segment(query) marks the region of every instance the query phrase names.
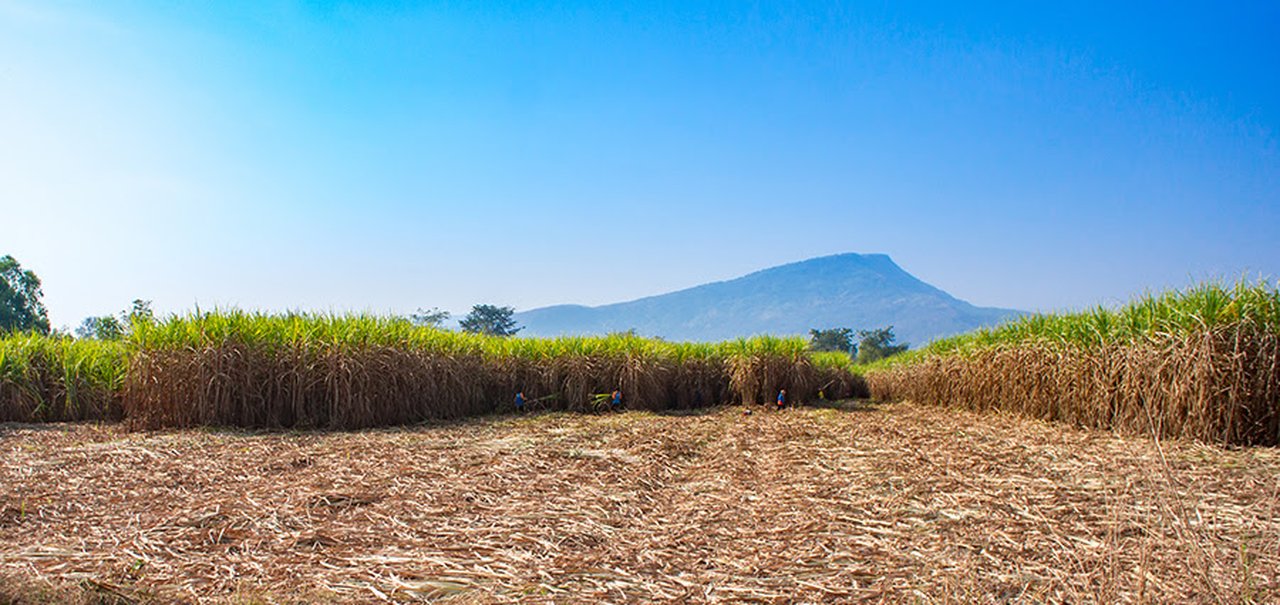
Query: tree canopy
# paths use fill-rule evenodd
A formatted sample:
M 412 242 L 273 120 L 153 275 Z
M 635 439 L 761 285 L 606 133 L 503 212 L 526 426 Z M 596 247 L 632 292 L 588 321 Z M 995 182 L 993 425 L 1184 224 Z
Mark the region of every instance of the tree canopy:
M 507 306 L 500 307 L 494 305 L 480 304 L 474 306 L 469 314 L 461 320 L 459 324 L 463 331 L 473 333 L 479 333 L 498 336 L 510 336 L 515 334 L 521 329 L 513 318 L 514 308 Z
M 844 352 L 853 357 L 856 353 L 856 345 L 853 341 L 853 330 L 849 328 L 831 328 L 822 330 L 810 329 L 810 341 L 809 348 L 814 351 L 821 352 Z
M 108 315 L 86 318 L 75 331 L 77 337 L 101 340 L 117 340 L 127 335 L 134 325 L 141 323 L 149 323 L 154 321 L 154 314 L 149 300 L 135 299 L 132 303 L 130 308 L 115 315 Z
M 23 332 L 32 331 L 48 335 L 50 327 L 46 309 L 42 302 L 41 282 L 34 272 L 23 269 L 16 259 L 9 255 L 0 258 L 0 332 L 18 331 Z
M 896 338 L 893 333 L 893 326 L 869 330 L 860 330 L 858 334 L 860 339 L 858 346 L 857 362 L 861 364 L 870 363 L 906 351 L 909 347 L 908 343 L 894 344 Z
M 451 312 L 440 310 L 437 306 L 430 309 L 425 309 L 420 308 L 414 313 L 410 315 L 410 319 L 415 325 L 439 328 L 451 317 Z
M 114 315 L 86 317 L 75 331 L 76 336 L 83 339 L 114 340 L 122 338 L 125 333 L 124 323 Z

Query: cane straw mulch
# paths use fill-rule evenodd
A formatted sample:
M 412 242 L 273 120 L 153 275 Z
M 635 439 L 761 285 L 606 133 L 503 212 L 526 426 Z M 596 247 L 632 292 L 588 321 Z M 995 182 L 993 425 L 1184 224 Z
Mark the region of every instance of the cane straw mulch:
M 744 413 L 739 406 L 677 416 L 635 411 L 600 415 L 543 414 L 361 432 L 127 431 L 117 425 L 0 425 L 0 602 L 237 603 L 366 602 L 693 602 L 697 603 L 884 602 L 1262 603 L 1280 600 L 1280 456 L 1271 448 L 1233 449 L 1084 430 L 998 413 L 980 413 L 898 403 Z

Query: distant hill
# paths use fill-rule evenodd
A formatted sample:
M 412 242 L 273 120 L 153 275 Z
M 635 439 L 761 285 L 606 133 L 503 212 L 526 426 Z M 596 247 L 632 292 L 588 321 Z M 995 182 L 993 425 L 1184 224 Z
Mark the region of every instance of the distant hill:
M 516 314 L 517 321 L 526 328 L 520 334 L 531 336 L 588 335 L 635 329 L 639 334 L 680 341 L 715 341 L 760 334 L 788 335 L 807 334 L 811 328 L 848 327 L 864 329 L 893 325 L 899 341 L 918 347 L 933 339 L 999 323 L 1023 312 L 1007 309 L 976 307 L 920 280 L 900 268 L 887 255 L 850 253 L 813 259 L 762 270 L 742 277 L 632 301 L 595 307 L 560 305 L 530 310 Z

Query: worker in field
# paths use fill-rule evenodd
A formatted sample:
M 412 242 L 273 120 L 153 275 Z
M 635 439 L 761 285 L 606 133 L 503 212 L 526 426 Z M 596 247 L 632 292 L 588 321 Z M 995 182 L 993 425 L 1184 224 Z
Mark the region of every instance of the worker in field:
M 614 410 L 620 409 L 622 404 L 622 394 L 620 389 L 615 389 L 612 393 L 611 397 L 610 408 Z
M 518 413 L 523 413 L 525 410 L 526 401 L 522 391 L 518 391 L 515 396 L 515 408 Z
M 778 394 L 777 399 L 777 409 L 781 410 L 785 407 L 787 402 L 786 389 L 781 389 Z

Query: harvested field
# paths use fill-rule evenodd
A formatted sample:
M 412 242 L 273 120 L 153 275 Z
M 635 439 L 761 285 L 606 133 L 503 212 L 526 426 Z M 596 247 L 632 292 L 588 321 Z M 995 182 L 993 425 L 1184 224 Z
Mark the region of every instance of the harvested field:
M 1276 602 L 1280 597 L 1280 455 L 1271 448 L 1238 449 L 1125 437 L 999 414 L 981 414 L 900 403 L 879 407 L 809 408 L 743 416 L 739 408 L 718 408 L 699 414 L 541 415 L 351 433 L 257 433 L 199 430 L 132 434 L 114 425 L 0 425 L 0 593 L 23 594 L 18 603 L 64 600 L 73 594 L 123 602 L 399 602 L 440 599 L 450 602 L 1152 602 Z

